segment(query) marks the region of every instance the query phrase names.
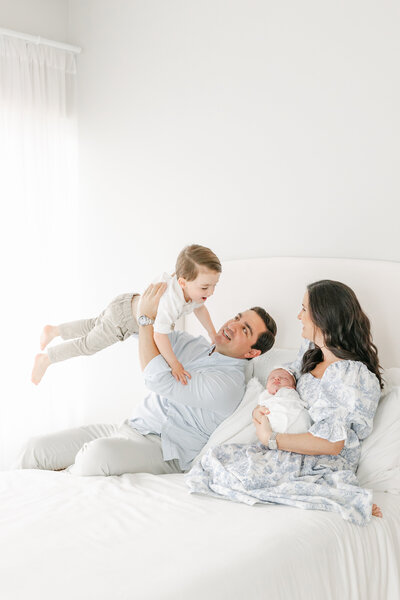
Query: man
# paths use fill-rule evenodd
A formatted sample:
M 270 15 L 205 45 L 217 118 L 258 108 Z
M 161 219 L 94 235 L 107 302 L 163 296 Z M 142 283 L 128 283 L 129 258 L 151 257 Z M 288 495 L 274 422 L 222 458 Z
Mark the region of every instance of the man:
M 245 359 L 253 358 L 272 348 L 276 333 L 276 323 L 262 308 L 256 307 L 239 314 L 221 327 L 216 335 L 215 346 L 211 347 L 205 338 L 191 336 L 185 332 L 174 332 L 169 335 L 174 352 L 189 374 L 186 386 L 175 380 L 168 365 L 159 352 L 153 338 L 153 326 L 159 301 L 165 289 L 165 284 L 157 284 L 149 287 L 142 296 L 139 335 L 139 357 L 147 387 L 151 392 L 135 410 L 133 417 L 122 425 L 94 425 L 34 438 L 28 442 L 17 465 L 21 468 L 34 468 L 58 470 L 68 467 L 70 472 L 77 475 L 119 475 L 125 473 L 147 472 L 155 474 L 175 473 L 188 470 L 192 462 L 217 426 L 235 410 L 243 396 L 245 384 Z

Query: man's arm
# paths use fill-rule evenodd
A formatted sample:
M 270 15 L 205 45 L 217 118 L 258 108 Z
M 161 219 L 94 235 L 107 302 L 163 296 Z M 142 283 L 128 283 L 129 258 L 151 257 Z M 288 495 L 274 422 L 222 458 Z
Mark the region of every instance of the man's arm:
M 139 326 L 139 356 L 141 367 L 145 377 L 145 382 L 148 389 L 172 401 L 194 407 L 208 408 L 217 412 L 228 413 L 230 406 L 236 406 L 244 392 L 244 377 L 242 372 L 228 373 L 217 368 L 205 372 L 193 373 L 185 386 L 175 380 L 168 364 L 160 353 L 154 341 L 153 325 Z M 166 284 L 150 285 L 144 293 L 141 300 L 141 313 L 153 319 L 156 315 L 159 301 L 166 288 Z
M 152 325 L 147 325 L 145 326 L 139 326 L 139 357 L 141 368 L 143 371 L 148 363 L 160 354 L 160 353 L 154 341 L 154 333 Z M 166 283 L 162 282 L 162 283 L 153 284 L 148 287 L 141 298 L 141 313 L 152 319 L 155 319 L 160 299 L 166 289 Z

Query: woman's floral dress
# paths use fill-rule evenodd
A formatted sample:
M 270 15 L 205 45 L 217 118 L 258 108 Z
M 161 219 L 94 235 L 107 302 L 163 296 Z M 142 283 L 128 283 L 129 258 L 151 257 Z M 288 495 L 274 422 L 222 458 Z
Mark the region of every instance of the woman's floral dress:
M 309 431 L 313 435 L 333 442 L 346 440 L 340 455 L 305 455 L 278 450 L 270 450 L 259 442 L 251 445 L 229 444 L 212 448 L 197 461 L 186 476 L 186 482 L 191 492 L 211 495 L 249 504 L 260 503 L 279 503 L 306 509 L 314 509 L 338 512 L 343 518 L 359 525 L 364 525 L 370 520 L 372 507 L 372 491 L 360 488 L 355 473 L 359 462 L 361 441 L 371 433 L 374 416 L 380 396 L 380 386 L 377 378 L 361 361 L 341 360 L 330 365 L 319 380 L 310 373 L 300 375 L 301 357 L 310 343 L 303 345 L 296 361 L 289 365 L 298 377 L 297 391 L 306 403 L 313 423 Z

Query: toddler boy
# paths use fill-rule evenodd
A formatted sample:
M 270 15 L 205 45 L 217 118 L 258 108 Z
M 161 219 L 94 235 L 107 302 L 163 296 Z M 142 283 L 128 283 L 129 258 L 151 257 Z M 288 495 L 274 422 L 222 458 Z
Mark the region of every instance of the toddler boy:
M 31 379 L 34 384 L 39 384 L 47 369 L 52 364 L 77 356 L 93 354 L 119 341 L 123 341 L 138 331 L 138 326 L 154 324 L 154 340 L 160 352 L 170 366 L 175 379 L 185 385 L 190 375 L 174 354 L 168 335 L 174 329 L 176 321 L 184 315 L 193 312 L 207 331 L 213 342 L 216 332 L 208 311 L 204 303 L 214 292 L 222 269 L 220 261 L 210 249 L 199 245 L 191 245 L 184 248 L 179 254 L 173 275 L 164 274 L 161 279 L 167 283 L 167 288 L 160 300 L 157 316 L 154 322 L 145 315 L 140 314 L 140 294 L 125 293 L 116 297 L 97 318 L 87 319 L 64 323 L 57 326 L 45 325 L 40 338 L 40 346 L 43 351 L 56 336 L 61 336 L 67 342 L 48 348 L 47 353 L 41 353 L 36 356 Z

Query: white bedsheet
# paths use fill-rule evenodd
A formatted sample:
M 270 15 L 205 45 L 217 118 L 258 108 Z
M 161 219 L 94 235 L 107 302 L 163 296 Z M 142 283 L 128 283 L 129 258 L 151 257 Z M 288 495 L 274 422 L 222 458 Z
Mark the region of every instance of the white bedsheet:
M 252 507 L 227 501 L 188 494 L 182 475 L 155 476 L 143 474 L 108 477 L 76 478 L 64 472 L 28 471 L 0 472 L 0 599 L 5 600 L 192 600 L 325 599 L 399 600 L 400 596 L 400 497 L 382 492 L 376 494 L 375 500 L 383 509 L 384 519 L 374 518 L 366 528 L 345 523 L 337 514 L 273 505 L 257 505 Z

